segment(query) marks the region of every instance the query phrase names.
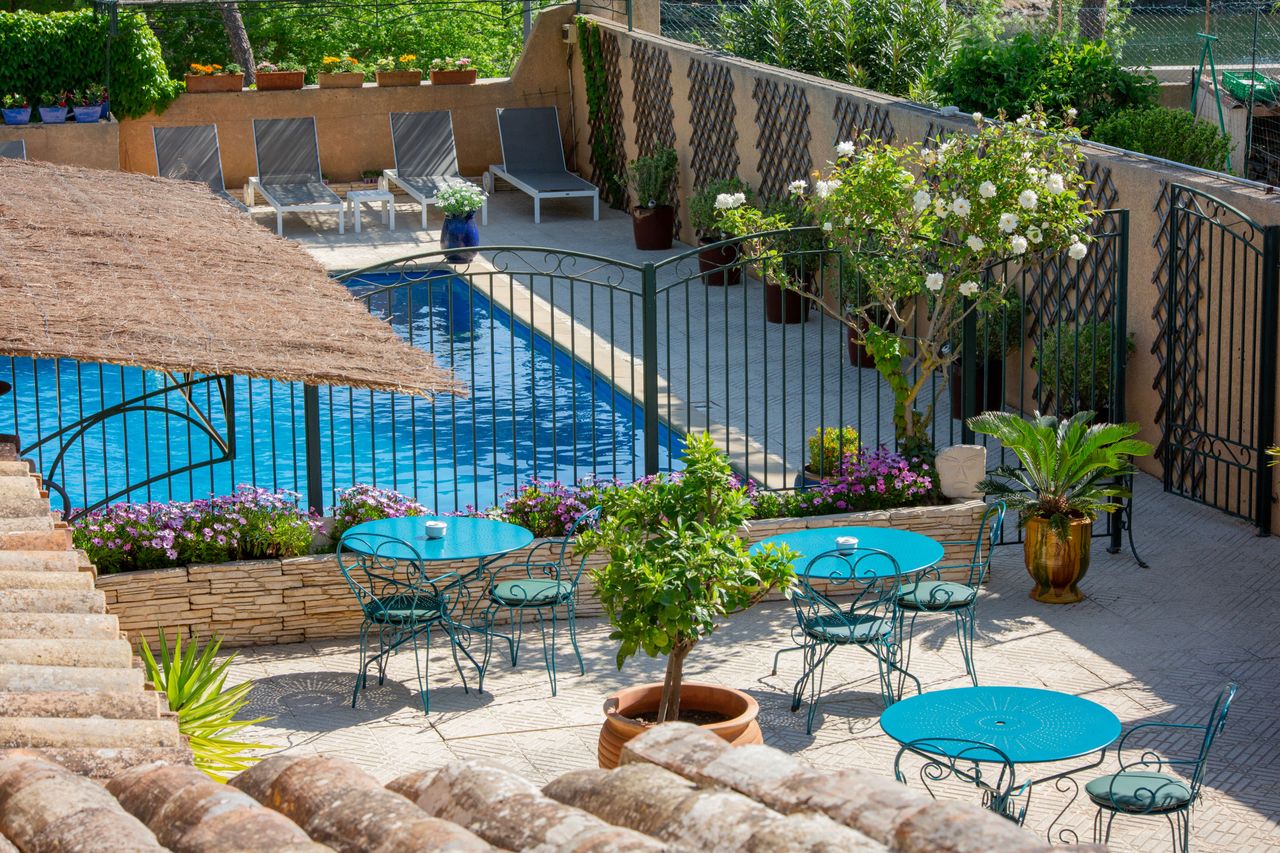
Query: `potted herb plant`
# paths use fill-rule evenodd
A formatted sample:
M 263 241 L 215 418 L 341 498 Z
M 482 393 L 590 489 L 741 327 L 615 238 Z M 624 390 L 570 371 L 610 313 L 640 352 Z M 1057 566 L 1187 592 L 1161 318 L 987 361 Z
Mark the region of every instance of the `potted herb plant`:
M 377 185 L 382 175 L 382 171 L 374 169 L 372 170 L 362 170 L 361 175 L 361 183 L 365 185 Z
M 685 659 L 699 641 L 711 635 L 725 617 L 753 606 L 772 590 L 791 582 L 793 555 L 784 548 L 752 554 L 737 532 L 752 514 L 751 499 L 708 434 L 690 434 L 685 441 L 685 469 L 608 491 L 600 527 L 581 536 L 581 553 L 604 553 L 608 563 L 592 571 L 596 592 L 613 629 L 610 637 L 618 641 L 617 666 L 640 652 L 652 657 L 666 656 L 664 681 L 627 688 L 610 696 L 605 703 L 598 758 L 602 767 L 616 767 L 623 744 L 655 724 L 679 720 L 696 722 L 731 743 L 759 743 L 758 706 L 748 694 L 730 688 L 683 681 Z
M 65 123 L 68 115 L 69 101 L 69 94 L 65 92 L 48 92 L 41 95 L 38 109 L 42 123 L 49 124 Z
M 1032 364 L 1037 374 L 1044 399 L 1051 400 L 1059 413 L 1065 416 L 1081 411 L 1096 411 L 1101 420 L 1109 420 L 1113 389 L 1113 362 L 1115 327 L 1108 321 L 1074 324 L 1066 322 L 1056 324 L 1045 329 L 1037 345 Z M 1125 361 L 1132 354 L 1134 347 L 1131 339 L 1125 343 Z
M 376 71 L 375 76 L 378 87 L 394 87 L 417 86 L 422 83 L 422 73 L 415 54 L 405 53 L 392 57 L 383 57 L 377 60 L 375 64 Z
M 1021 347 L 1023 339 L 1022 318 L 1025 310 L 1022 301 L 1011 289 L 1000 301 L 993 304 L 991 309 L 976 314 L 977 374 L 975 378 L 975 398 L 978 411 L 1000 410 L 1004 401 L 1004 366 L 1006 357 Z M 960 358 L 952 362 L 949 368 L 949 387 L 952 418 L 963 419 L 963 382 L 962 369 L 963 353 Z M 953 327 L 951 341 L 952 348 L 959 353 L 963 340 L 963 327 Z
M 795 485 L 796 489 L 808 489 L 821 485 L 824 480 L 830 478 L 847 467 L 847 464 L 858 457 L 860 449 L 859 434 L 855 428 L 847 426 L 841 427 L 818 427 L 808 439 L 808 459 L 803 469 L 796 477 Z
M 230 63 L 226 65 L 192 63 L 185 75 L 186 91 L 190 93 L 205 93 L 238 92 L 244 88 L 244 73 L 240 66 Z
M 3 106 L 3 120 L 6 125 L 24 125 L 29 123 L 32 109 L 29 100 L 26 96 L 14 93 L 4 95 L 0 102 Z
M 317 83 L 320 88 L 362 88 L 365 80 L 365 69 L 359 61 L 350 55 L 344 56 L 323 56 L 322 61 L 322 71 L 317 74 Z
M 735 177 L 710 181 L 691 196 L 688 203 L 690 224 L 697 234 L 703 248 L 698 255 L 699 268 L 705 283 L 710 286 L 736 285 L 741 283 L 741 268 L 737 264 L 740 255 L 737 243 L 725 243 L 731 237 L 720 228 L 716 213 L 719 205 L 744 204 L 749 202 L 751 191 L 746 183 Z
M 429 68 L 430 81 L 432 85 L 465 85 L 474 84 L 477 78 L 477 71 L 470 58 L 462 57 L 457 58 L 449 57 L 432 59 Z
M 1001 466 L 978 486 L 984 493 L 1005 501 L 1010 509 L 1017 512 L 1019 526 L 1024 529 L 1024 562 L 1035 584 L 1030 597 L 1045 603 L 1074 603 L 1084 598 L 1077 587 L 1089 567 L 1093 524 L 1099 512 L 1112 512 L 1120 506 L 1110 500 L 1130 496 L 1120 483 L 1135 470 L 1130 459 L 1152 453 L 1151 444 L 1134 438 L 1140 427 L 1135 423 L 1093 425 L 1094 412 L 1080 412 L 1065 420 L 1037 413 L 1029 420 L 1012 413 L 992 411 L 971 418 L 968 425 L 977 433 L 993 436 L 1018 457 L 1021 467 Z
M 441 240 L 444 249 L 468 249 L 447 255 L 446 260 L 451 263 L 469 263 L 478 254 L 471 248 L 480 245 L 480 238 L 474 215 L 484 204 L 487 197 L 483 190 L 469 183 L 459 181 L 438 192 L 436 204 L 444 215 Z
M 97 123 L 101 118 L 101 102 L 98 88 L 90 86 L 84 89 L 75 91 L 71 95 L 72 109 L 76 123 Z
M 297 63 L 285 61 L 279 63 L 263 62 L 256 64 L 255 84 L 258 91 L 301 90 L 305 84 L 305 67 Z
M 675 185 L 678 162 L 675 150 L 671 148 L 659 148 L 650 155 L 637 158 L 628 165 L 627 176 L 638 204 L 632 209 L 634 242 L 638 250 L 661 250 L 670 249 L 672 245 L 675 220 L 675 210 L 671 203 L 671 195 Z

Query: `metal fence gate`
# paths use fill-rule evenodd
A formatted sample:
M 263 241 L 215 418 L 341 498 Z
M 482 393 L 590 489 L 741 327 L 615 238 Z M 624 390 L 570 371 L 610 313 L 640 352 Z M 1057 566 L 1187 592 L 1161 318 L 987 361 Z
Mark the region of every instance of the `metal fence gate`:
M 1164 302 L 1163 426 L 1162 456 L 1164 489 L 1255 522 L 1262 536 L 1271 533 L 1272 477 L 1264 450 L 1274 442 L 1277 394 L 1277 333 L 1280 278 L 1280 226 L 1263 226 L 1214 197 L 1180 185 L 1170 185 Z

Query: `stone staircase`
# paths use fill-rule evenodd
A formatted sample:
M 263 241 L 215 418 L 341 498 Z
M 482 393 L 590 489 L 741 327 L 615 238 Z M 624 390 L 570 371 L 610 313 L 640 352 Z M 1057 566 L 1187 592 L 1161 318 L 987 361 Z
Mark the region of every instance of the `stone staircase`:
M 72 545 L 71 531 L 51 512 L 48 497 L 28 463 L 17 458 L 15 444 L 0 435 L 0 748 L 36 748 L 75 772 L 102 780 L 143 762 L 191 763 L 191 754 L 161 696 L 144 683 L 144 674 L 114 616 L 106 613 L 103 593 L 94 588 L 94 569 Z

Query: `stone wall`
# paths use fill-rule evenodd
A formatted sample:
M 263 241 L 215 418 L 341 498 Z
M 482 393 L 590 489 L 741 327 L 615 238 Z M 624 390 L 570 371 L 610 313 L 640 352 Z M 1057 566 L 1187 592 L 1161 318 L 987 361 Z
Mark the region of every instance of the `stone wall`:
M 16 126 L 0 125 L 0 142 L 25 139 L 28 159 L 107 170 L 120 169 L 120 125 L 114 121 L 93 123 L 68 122 L 61 124 L 38 123 Z
M 159 630 L 180 630 L 184 637 L 220 636 L 226 646 L 265 645 L 350 637 L 358 632 L 361 618 L 353 596 L 332 554 L 281 560 L 248 561 L 217 565 L 203 565 L 99 576 L 96 587 L 104 593 L 108 612 L 115 614 L 132 642 L 142 635 L 154 643 Z M 985 505 L 977 499 L 947 505 L 754 522 L 745 535 L 752 542 L 786 531 L 849 525 L 887 527 L 914 530 L 939 540 L 973 542 Z M 588 572 L 584 572 L 577 609 L 580 616 L 600 616 L 601 608 L 593 593 Z M 945 563 L 968 560 L 972 545 L 948 547 Z M 474 563 L 432 564 L 440 572 L 473 570 Z M 510 554 L 504 562 L 519 563 L 528 551 Z M 951 572 L 962 580 L 968 571 Z

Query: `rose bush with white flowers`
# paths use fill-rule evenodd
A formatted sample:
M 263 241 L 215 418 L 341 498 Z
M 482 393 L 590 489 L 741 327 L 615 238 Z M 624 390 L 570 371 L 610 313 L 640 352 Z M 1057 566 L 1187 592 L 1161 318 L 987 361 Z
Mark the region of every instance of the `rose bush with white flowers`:
M 792 182 L 788 192 L 803 203 L 805 219 L 820 224 L 828 249 L 843 256 L 840 320 L 849 326 L 856 342 L 866 347 L 894 392 L 896 437 L 906 450 L 929 446 L 926 431 L 937 397 L 932 377 L 961 355 L 948 345 L 968 312 L 996 310 L 1012 285 L 999 274 L 1001 262 L 1012 259 L 1023 267 L 1065 254 L 1077 261 L 1088 255 L 1088 227 L 1098 212 L 1086 198 L 1078 148 L 1050 129 L 1044 115 L 1025 116 L 1015 121 L 989 121 L 975 113 L 975 130 L 929 146 L 887 144 L 873 138 L 840 144 L 827 172 Z M 783 220 L 746 205 L 742 199 L 725 197 L 716 204 L 722 230 L 744 238 L 752 254 L 766 266 L 780 254 L 775 238 L 753 236 L 787 227 Z M 784 286 L 792 287 L 831 313 L 822 295 L 798 281 L 776 276 Z

